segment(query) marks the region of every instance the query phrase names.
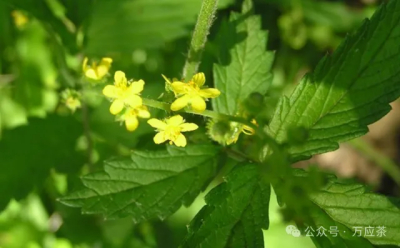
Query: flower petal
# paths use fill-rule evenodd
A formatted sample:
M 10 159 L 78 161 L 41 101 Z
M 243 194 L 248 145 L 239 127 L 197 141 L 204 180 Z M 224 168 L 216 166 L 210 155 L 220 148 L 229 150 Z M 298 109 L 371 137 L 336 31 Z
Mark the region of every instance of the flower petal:
M 171 86 L 173 90 L 176 94 L 182 94 L 186 93 L 185 88 L 186 86 L 187 88 L 187 84 L 179 81 L 176 81 L 172 83 Z
M 170 117 L 167 121 L 167 125 L 175 126 L 179 126 L 184 122 L 183 117 L 179 115 L 177 115 Z
M 136 130 L 139 124 L 137 117 L 133 115 L 130 116 L 125 119 L 125 125 L 128 131 L 132 131 Z
M 181 147 L 185 147 L 187 143 L 185 136 L 183 134 L 179 134 L 177 138 L 174 140 L 172 141 L 174 142 L 176 146 Z
M 205 80 L 205 76 L 204 73 L 198 73 L 196 74 L 192 77 L 192 81 L 198 85 L 200 87 L 204 85 L 206 78 Z
M 82 64 L 82 71 L 84 71 L 84 72 L 88 69 L 87 65 L 88 61 L 88 59 L 89 58 L 85 57 Z
M 193 123 L 184 123 L 179 126 L 181 128 L 181 132 L 193 131 L 197 129 L 198 129 L 198 125 L 197 125 Z
M 115 115 L 121 112 L 124 107 L 124 102 L 120 100 L 116 99 L 118 100 L 116 100 L 111 104 L 110 108 L 110 112 L 114 115 Z
M 99 79 L 97 74 L 95 70 L 91 68 L 90 68 L 85 71 L 85 75 L 86 77 L 94 80 L 98 80 Z
M 114 75 L 114 77 L 115 85 L 120 86 L 126 86 L 127 84 L 127 80 L 124 72 L 120 71 L 116 71 Z
M 126 99 L 125 97 L 124 103 L 131 107 L 132 108 L 136 108 L 142 105 L 143 101 L 141 97 L 135 94 L 130 94 Z
M 148 119 L 147 123 L 154 128 L 158 129 L 159 130 L 165 130 L 167 126 L 168 125 L 164 122 L 160 120 L 153 118 L 149 120 Z
M 129 87 L 129 91 L 134 94 L 138 94 L 143 91 L 144 86 L 145 82 L 142 80 L 138 80 L 140 81 L 136 81 L 132 82 L 130 86 Z
M 151 115 L 146 106 L 142 106 L 138 108 L 137 109 L 137 115 L 141 118 L 150 118 Z
M 111 67 L 111 64 L 113 60 L 111 58 L 107 57 L 104 58 L 103 57 L 99 65 L 100 66 L 105 66 L 109 68 Z
M 164 136 L 164 131 L 160 131 L 162 132 L 157 133 L 154 137 L 153 139 L 156 144 L 160 144 L 166 141 L 165 134 Z
M 97 72 L 98 78 L 101 79 L 106 75 L 107 75 L 108 71 L 109 71 L 109 67 L 108 67 L 104 65 L 100 65 L 96 68 Z
M 196 97 L 191 98 L 191 106 L 193 110 L 199 112 L 203 112 L 206 108 L 206 104 L 203 98 L 199 96 L 194 96 Z
M 202 89 L 201 88 L 200 93 L 199 95 L 205 98 L 215 98 L 219 96 L 221 92 L 217 89 L 213 88 L 205 88 L 207 89 Z
M 185 95 L 177 99 L 172 103 L 170 108 L 171 108 L 172 111 L 177 111 L 187 106 L 188 103 L 190 98 L 189 97 L 188 95 Z
M 102 92 L 106 97 L 113 98 L 118 98 L 118 88 L 113 85 L 109 85 L 105 86 L 105 87 Z

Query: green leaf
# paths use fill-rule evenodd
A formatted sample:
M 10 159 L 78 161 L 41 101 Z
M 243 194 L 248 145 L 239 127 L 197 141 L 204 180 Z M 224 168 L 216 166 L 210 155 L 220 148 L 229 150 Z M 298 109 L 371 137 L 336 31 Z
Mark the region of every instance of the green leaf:
M 250 15 L 253 7 L 251 1 L 246 0 L 243 5 L 242 14 L 234 13 L 231 14 L 229 22 L 223 22 L 219 38 L 217 42 L 220 52 L 218 59 L 218 64 L 214 64 L 213 72 L 215 87 L 221 91 L 221 95 L 212 101 L 214 110 L 221 113 L 236 115 L 240 104 L 245 99 L 253 92 L 258 92 L 264 95 L 272 81 L 272 75 L 270 71 L 275 53 L 266 50 L 266 46 L 268 37 L 267 32 L 261 30 L 261 18 L 258 16 Z
M 61 172 L 72 172 L 76 173 L 83 164 L 83 156 L 79 155 L 75 150 L 76 141 L 82 132 L 82 126 L 71 118 L 51 115 L 45 119 L 29 119 L 29 125 L 20 127 L 10 130 L 5 130 L 0 141 L 0 210 L 8 203 L 11 198 L 20 199 L 24 197 L 36 187 L 41 187 L 48 175 L 51 168 L 55 168 Z
M 346 183 L 337 180 L 333 180 L 319 192 L 311 195 L 311 200 L 322 209 L 326 212 L 326 214 L 336 222 L 348 227 L 354 235 L 355 230 L 362 230 L 361 236 L 367 238 L 373 245 L 400 245 L 400 215 L 400 199 L 388 197 L 373 193 L 367 190 L 364 185 Z M 365 228 L 371 227 L 374 231 L 372 236 L 365 235 Z M 380 238 L 377 232 L 379 227 L 383 227 L 385 231 Z
M 87 37 L 88 41 L 86 49 L 88 54 L 100 55 L 104 55 L 104 50 L 108 53 L 128 53 L 140 48 L 151 48 L 163 46 L 167 42 L 190 34 L 191 30 L 189 27 L 195 24 L 196 18 L 201 6 L 201 0 L 116 0 L 114 1 L 97 1 L 93 7 L 93 13 L 90 19 L 90 24 L 87 31 Z M 219 3 L 219 7 L 225 7 L 231 3 L 231 0 L 224 0 Z
M 82 212 L 86 214 L 102 214 L 111 219 L 124 217 L 129 215 L 137 222 L 157 217 L 163 219 L 177 210 L 182 204 L 189 205 L 214 176 L 216 172 L 218 148 L 210 145 L 195 145 L 182 148 L 178 148 L 171 146 L 167 146 L 167 150 L 150 152 L 134 151 L 130 158 L 116 158 L 105 162 L 104 172 L 99 172 L 85 176 L 81 179 L 86 189 L 77 191 L 61 199 L 64 204 L 76 207 L 82 207 Z
M 314 73 L 307 75 L 297 87 L 289 98 L 283 97 L 280 102 L 268 128 L 267 132 L 279 142 L 283 143 L 288 140 L 287 131 L 294 127 L 303 127 L 310 133 L 304 143 L 291 145 L 289 151 L 293 161 L 304 159 L 316 154 L 334 150 L 338 148 L 338 142 L 346 141 L 365 134 L 368 130 L 366 126 L 378 120 L 390 111 L 389 103 L 398 98 L 400 94 L 400 68 L 398 64 L 400 56 L 400 2 L 391 0 L 388 4 L 381 7 L 370 20 L 365 21 L 361 28 L 354 34 L 348 37 L 331 56 L 325 57 L 318 65 Z
M 182 247 L 186 248 L 207 247 L 219 248 L 228 247 L 235 247 L 239 248 L 248 247 L 264 247 L 262 228 L 267 230 L 269 223 L 268 208 L 270 196 L 270 185 L 262 181 L 259 176 L 258 166 L 253 164 L 247 164 L 238 166 L 229 173 L 225 182 L 216 187 L 205 198 L 207 204 L 196 216 L 189 226 L 189 232 Z

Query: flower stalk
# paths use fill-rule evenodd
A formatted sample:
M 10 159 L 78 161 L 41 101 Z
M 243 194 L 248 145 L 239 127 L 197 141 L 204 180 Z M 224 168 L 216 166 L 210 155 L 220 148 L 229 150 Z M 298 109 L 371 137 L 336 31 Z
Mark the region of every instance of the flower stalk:
M 209 33 L 210 28 L 214 19 L 217 8 L 218 0 L 203 0 L 198 18 L 196 23 L 187 57 L 183 71 L 183 78 L 188 82 L 197 71 L 200 64 L 201 60 L 202 53 Z

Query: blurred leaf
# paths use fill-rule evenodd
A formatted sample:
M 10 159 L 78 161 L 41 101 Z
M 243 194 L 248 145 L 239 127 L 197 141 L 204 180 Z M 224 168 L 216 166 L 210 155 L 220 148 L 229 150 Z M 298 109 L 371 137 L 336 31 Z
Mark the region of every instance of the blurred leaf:
M 201 209 L 189 226 L 189 232 L 182 246 L 184 248 L 211 247 L 216 248 L 231 247 L 229 248 L 258 247 L 264 247 L 263 235 L 261 229 L 268 229 L 269 223 L 268 207 L 270 198 L 270 185 L 260 180 L 258 166 L 253 164 L 247 164 L 238 166 L 227 175 L 226 182 L 213 189 L 205 198 L 207 205 Z
M 11 198 L 20 199 L 24 197 L 36 187 L 40 187 L 44 182 L 48 175 L 51 168 L 55 168 L 62 172 L 76 172 L 83 163 L 82 157 L 74 151 L 76 140 L 81 133 L 81 125 L 71 118 L 52 115 L 45 119 L 29 119 L 29 126 L 24 126 L 9 130 L 4 131 L 2 139 L 0 141 L 0 209 L 4 208 Z
M 326 218 L 331 218 L 335 221 L 346 226 L 352 231 L 351 234 L 340 233 L 340 235 L 347 236 L 354 234 L 356 228 L 362 232 L 361 236 L 369 240 L 372 244 L 379 245 L 386 245 L 391 244 L 396 245 L 400 245 L 400 216 L 400 199 L 396 199 L 372 193 L 366 189 L 364 185 L 353 184 L 337 181 L 329 181 L 331 182 L 318 193 L 311 195 L 311 200 L 326 212 Z M 373 227 L 373 235 L 367 236 L 364 230 L 369 227 Z M 380 238 L 377 232 L 379 227 L 383 227 L 384 232 Z M 367 247 L 364 241 L 364 245 L 354 246 L 347 247 Z M 356 242 L 362 244 L 360 240 Z M 322 217 L 320 213 L 319 220 Z
M 151 48 L 163 46 L 165 42 L 173 40 L 177 38 L 189 35 L 191 32 L 191 26 L 195 24 L 196 18 L 201 6 L 201 0 L 118 0 L 110 1 L 104 0 L 95 2 L 93 7 L 93 11 L 87 33 L 87 40 L 86 53 L 93 55 L 102 55 L 116 53 L 130 53 L 139 48 Z M 227 7 L 233 0 L 224 0 L 219 3 L 219 7 Z
M 334 150 L 338 148 L 338 143 L 363 135 L 369 130 L 366 126 L 378 120 L 390 111 L 389 103 L 393 101 L 400 96 L 400 68 L 398 64 L 400 57 L 400 18 L 397 14 L 400 10 L 400 1 L 391 1 L 386 5 L 382 6 L 374 15 L 371 20 L 365 22 L 357 33 L 348 37 L 332 55 L 324 58 L 318 65 L 314 73 L 306 76 L 292 94 L 290 98 L 283 97 L 278 105 L 274 116 L 266 131 L 280 143 L 287 141 L 287 131 L 294 127 L 302 127 L 310 133 L 304 143 L 290 145 L 289 150 L 292 161 L 306 159 L 316 154 Z
M 70 49 L 71 52 L 75 52 L 77 51 L 75 39 L 75 35 L 70 32 L 67 28 L 63 21 L 56 17 L 55 15 L 49 7 L 46 0 L 1 0 L 10 4 L 12 7 L 26 11 L 31 14 L 39 20 L 43 22 L 45 26 L 49 25 L 49 26 L 55 33 L 59 34 L 65 46 Z
M 219 63 L 214 65 L 214 82 L 216 87 L 221 91 L 221 95 L 217 98 L 213 100 L 213 107 L 217 112 L 234 115 L 238 113 L 239 104 L 253 92 L 258 92 L 264 95 L 272 81 L 272 75 L 270 71 L 272 65 L 274 54 L 265 50 L 267 41 L 267 32 L 261 30 L 261 20 L 259 16 L 251 16 L 252 6 L 251 1 L 246 0 L 243 5 L 242 14 L 232 13 L 229 22 L 224 23 L 220 32 L 220 36 L 217 42 L 220 48 Z
M 105 162 L 105 171 L 87 175 L 82 178 L 85 189 L 73 193 L 61 199 L 64 204 L 74 207 L 82 207 L 82 212 L 86 214 L 103 214 L 109 219 L 131 216 L 133 220 L 137 222 L 158 217 L 162 219 L 176 211 L 182 204 L 189 205 L 199 193 L 208 183 L 216 173 L 217 157 L 219 151 L 216 147 L 199 145 L 182 148 L 178 148 L 171 146 L 167 146 L 167 150 L 152 152 L 146 152 L 134 151 L 131 158 L 116 158 Z

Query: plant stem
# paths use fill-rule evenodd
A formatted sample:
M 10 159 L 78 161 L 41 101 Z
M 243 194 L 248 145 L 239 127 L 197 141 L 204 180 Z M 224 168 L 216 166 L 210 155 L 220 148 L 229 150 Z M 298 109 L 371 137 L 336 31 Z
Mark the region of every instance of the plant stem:
M 207 40 L 207 35 L 209 34 L 209 30 L 212 24 L 217 7 L 218 0 L 203 0 L 196 24 L 191 41 L 187 59 L 183 71 L 183 75 L 182 75 L 186 82 L 190 80 L 197 71 L 200 64 L 203 49 Z
M 198 112 L 187 110 L 179 110 L 181 111 L 176 111 L 178 112 L 194 114 L 219 120 L 226 120 L 240 123 L 245 125 L 256 129 L 257 127 L 252 123 L 243 118 L 219 113 L 213 111 L 207 110 L 206 110 L 202 112 Z M 143 99 L 143 104 L 149 107 L 151 107 L 167 111 L 171 111 L 170 108 L 170 104 L 167 103 L 154 100 L 145 98 L 141 98 Z
M 399 185 L 400 185 L 400 170 L 394 162 L 389 158 L 383 154 L 378 151 L 373 147 L 369 144 L 361 139 L 356 139 L 348 142 L 352 147 L 362 153 L 364 156 L 372 161 L 382 168 L 384 171 L 388 173 L 391 178 Z

